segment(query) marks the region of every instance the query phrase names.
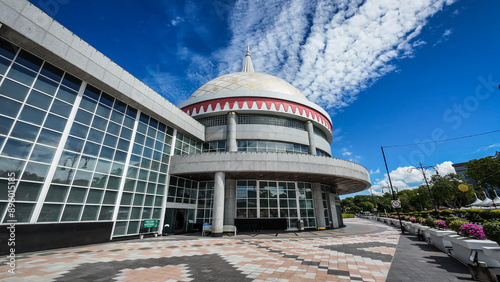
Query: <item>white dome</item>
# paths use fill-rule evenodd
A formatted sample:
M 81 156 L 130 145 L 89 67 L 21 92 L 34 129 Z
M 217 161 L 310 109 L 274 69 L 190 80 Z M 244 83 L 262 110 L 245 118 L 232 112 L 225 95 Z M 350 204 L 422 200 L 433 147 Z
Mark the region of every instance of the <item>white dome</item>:
M 284 80 L 274 76 L 263 73 L 255 72 L 237 72 L 218 77 L 208 82 L 202 86 L 191 95 L 190 98 L 197 97 L 209 94 L 223 92 L 241 90 L 260 90 L 274 92 L 291 95 L 297 97 L 308 100 L 299 90 Z

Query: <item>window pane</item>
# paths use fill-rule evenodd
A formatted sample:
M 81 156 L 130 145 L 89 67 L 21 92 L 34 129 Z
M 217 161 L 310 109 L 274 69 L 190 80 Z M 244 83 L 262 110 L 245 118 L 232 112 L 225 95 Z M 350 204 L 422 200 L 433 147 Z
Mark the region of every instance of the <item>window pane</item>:
M 23 109 L 20 116 L 20 119 L 25 121 L 39 125 L 41 125 L 44 119 L 46 114 L 45 112 L 26 105 Z
M 41 76 L 39 76 L 36 81 L 33 87 L 36 89 L 48 94 L 52 96 L 54 95 L 57 89 L 58 85 L 59 84 L 51 80 Z
M 87 189 L 81 188 L 77 188 L 73 187 L 70 192 L 67 202 L 70 203 L 83 203 L 86 195 Z
M 61 134 L 45 129 L 42 129 L 42 130 L 38 138 L 38 142 L 41 143 L 52 146 L 56 147 L 58 145 Z
M 96 220 L 99 208 L 99 206 L 87 206 L 89 205 L 85 206 L 82 216 L 81 221 L 87 221 Z
M 55 153 L 55 149 L 45 146 L 38 144 L 37 144 L 34 149 L 31 155 L 30 160 L 34 161 L 38 161 L 47 163 L 51 163 L 54 155 Z
M 114 210 L 113 207 L 107 206 L 102 206 L 100 212 L 98 221 L 99 220 L 110 220 L 112 219 L 113 211 Z
M 82 207 L 81 205 L 67 205 L 65 208 L 61 221 L 78 221 Z
M 46 62 L 45 62 L 43 67 L 40 73 L 58 82 L 60 81 L 64 72 L 60 69 Z
M 4 94 L 6 96 L 22 102 L 26 97 L 28 92 L 28 88 L 20 84 L 19 84 L 7 79 L 6 78 L 0 87 L 0 94 Z
M 43 60 L 32 54 L 24 50 L 21 50 L 18 56 L 15 61 L 22 65 L 27 67 L 35 71 L 39 70 L 43 62 Z
M 29 222 L 30 219 L 35 206 L 35 204 L 20 203 L 16 203 L 15 209 L 15 219 L 18 223 L 21 222 Z M 13 219 L 6 216 L 4 222 L 5 224 L 7 219 Z
M 17 64 L 13 64 L 8 74 L 7 73 L 7 77 L 11 78 L 16 81 L 20 82 L 29 86 L 32 84 L 36 76 L 36 73 L 32 71 Z
M 38 183 L 22 182 L 18 185 L 16 192 L 16 201 L 36 201 L 43 185 L 43 184 Z
M 84 124 L 90 124 L 92 118 L 92 114 L 91 114 L 88 112 L 81 109 L 80 108 L 77 112 L 76 117 L 75 115 L 75 120 Z
M 2 152 L 2 155 L 20 158 L 25 159 L 28 155 L 31 148 L 32 144 L 24 141 L 9 138 L 6 143 Z
M 49 114 L 44 124 L 44 128 L 45 127 L 61 132 L 63 131 L 66 124 L 66 119 L 61 118 L 51 114 Z
M 73 185 L 82 186 L 89 186 L 92 173 L 85 171 L 78 170 L 76 174 L 75 175 L 73 182 Z
M 25 169 L 25 170 L 22 177 L 23 180 L 30 180 L 43 182 L 45 179 L 48 172 L 49 166 L 47 165 L 37 163 L 29 162 Z
M 62 209 L 62 205 L 52 204 L 44 204 L 38 219 L 38 222 L 57 222 L 61 213 Z
M 103 204 L 111 204 L 111 205 L 115 204 L 117 195 L 117 192 L 110 191 L 106 191 L 103 202 Z
M 14 120 L 12 119 L 0 116 L 0 134 L 2 134 L 7 135 L 11 128 Z
M 35 90 L 32 90 L 27 100 L 27 103 L 36 107 L 41 108 L 45 110 L 47 110 L 51 104 L 52 100 L 52 97 L 46 95 L 39 92 Z
M 49 191 L 46 197 L 46 201 L 49 202 L 64 202 L 69 189 L 69 187 L 65 186 L 51 185 L 49 189 Z
M 67 141 L 64 148 L 65 150 L 69 150 L 77 152 L 81 152 L 83 148 L 84 142 L 84 140 L 77 138 L 72 137 L 68 137 Z
M 103 190 L 91 189 L 90 188 L 89 193 L 86 202 L 87 203 L 95 204 L 99 204 L 101 203 L 101 199 L 104 192 Z
M 0 96 L 0 114 L 15 118 L 18 114 L 21 107 L 21 103 L 19 103 L 13 100 L 5 98 Z
M 63 86 L 61 86 L 58 91 L 56 97 L 69 103 L 73 103 L 75 101 L 77 94 L 77 93 Z
M 12 131 L 11 136 L 23 139 L 30 141 L 34 141 L 35 140 L 37 135 L 40 128 L 36 126 L 27 124 L 28 123 L 20 122 L 18 121 L 14 126 L 13 130 Z
M 51 107 L 50 112 L 57 114 L 64 117 L 68 117 L 72 109 L 71 105 L 68 104 L 64 102 L 58 100 L 54 100 L 54 101 Z

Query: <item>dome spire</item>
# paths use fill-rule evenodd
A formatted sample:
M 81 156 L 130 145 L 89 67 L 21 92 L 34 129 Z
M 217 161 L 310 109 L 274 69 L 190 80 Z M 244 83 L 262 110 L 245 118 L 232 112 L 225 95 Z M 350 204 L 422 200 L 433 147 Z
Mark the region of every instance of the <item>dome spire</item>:
M 245 57 L 243 64 L 242 71 L 240 72 L 254 72 L 254 68 L 252 63 L 251 58 L 249 47 L 249 44 L 247 44 L 247 49 Z

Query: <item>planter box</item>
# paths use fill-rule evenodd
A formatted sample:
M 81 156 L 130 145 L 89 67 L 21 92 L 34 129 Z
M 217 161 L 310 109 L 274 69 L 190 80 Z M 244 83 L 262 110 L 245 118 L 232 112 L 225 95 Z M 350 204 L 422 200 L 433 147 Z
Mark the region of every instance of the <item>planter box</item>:
M 485 255 L 489 257 L 498 261 L 500 261 L 500 247 L 483 247 L 483 251 Z
M 426 233 L 426 229 L 427 230 L 431 227 L 425 226 L 419 226 L 418 231 L 416 231 L 420 234 L 421 234 L 423 240 L 427 242 L 428 242 L 427 236 L 430 236 L 430 234 Z
M 448 249 L 452 247 L 451 243 L 448 239 L 444 238 L 444 235 L 449 235 L 456 234 L 456 232 L 451 230 L 447 230 L 429 229 L 428 233 L 430 234 L 430 243 L 442 251 L 446 253 L 448 253 Z
M 410 229 L 410 234 L 415 235 L 419 234 L 418 233 L 418 229 L 421 225 L 416 223 L 412 223 Z
M 406 221 L 403 223 L 404 227 L 404 228 L 406 232 L 410 232 L 411 226 L 412 223 L 410 221 Z
M 497 243 L 493 241 L 489 240 L 483 240 L 471 239 L 457 235 L 444 235 L 445 239 L 449 240 L 452 245 L 452 249 L 451 253 L 454 257 L 463 262 L 468 264 L 472 263 L 470 257 L 473 251 L 477 251 L 478 255 L 478 260 L 486 263 L 488 267 L 500 267 L 500 262 L 497 260 L 485 255 L 482 247 L 499 247 Z

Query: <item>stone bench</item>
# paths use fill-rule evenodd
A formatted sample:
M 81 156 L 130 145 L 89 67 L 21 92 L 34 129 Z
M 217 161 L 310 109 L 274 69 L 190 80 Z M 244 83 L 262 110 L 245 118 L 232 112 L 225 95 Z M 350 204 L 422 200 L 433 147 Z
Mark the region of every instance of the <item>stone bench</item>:
M 232 225 L 223 225 L 223 233 L 234 233 L 234 235 L 235 237 L 237 233 L 237 229 L 236 226 Z

